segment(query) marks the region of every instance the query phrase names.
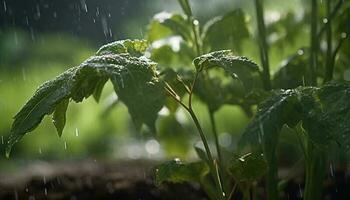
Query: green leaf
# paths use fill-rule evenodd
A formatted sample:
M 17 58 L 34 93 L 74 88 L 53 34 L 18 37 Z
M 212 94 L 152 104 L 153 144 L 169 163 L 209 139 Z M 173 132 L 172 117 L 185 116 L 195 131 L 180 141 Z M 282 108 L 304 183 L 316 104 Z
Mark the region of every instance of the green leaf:
M 196 146 L 194 147 L 196 152 L 196 153 L 201 160 L 208 164 L 209 164 L 209 160 L 206 153 L 202 148 Z
M 12 146 L 27 133 L 35 129 L 42 120 L 44 116 L 53 113 L 58 104 L 64 99 L 72 99 L 77 102 L 89 97 L 95 92 L 101 90 L 104 84 L 106 79 L 112 80 L 116 93 L 121 101 L 126 105 L 133 120 L 138 128 L 143 124 L 147 125 L 152 131 L 155 131 L 154 125 L 158 112 L 164 104 L 165 96 L 162 83 L 158 78 L 158 74 L 154 63 L 144 57 L 133 57 L 139 54 L 143 48 L 141 44 L 146 44 L 137 40 L 133 41 L 127 40 L 112 43 L 101 48 L 96 55 L 91 57 L 78 66 L 68 70 L 51 81 L 45 83 L 39 87 L 33 96 L 17 114 L 13 123 L 9 140 L 7 146 L 7 155 L 9 155 Z M 62 114 L 62 111 L 57 114 Z
M 188 20 L 187 19 L 184 15 L 165 12 L 162 12 L 155 15 L 148 28 L 148 35 L 147 40 L 151 42 L 171 36 L 180 36 L 186 41 L 191 41 L 191 33 L 190 24 L 188 24 Z
M 236 181 L 243 182 L 245 181 L 250 182 L 256 180 L 257 180 L 262 177 L 266 173 L 267 169 L 267 163 L 264 158 L 264 156 L 260 153 L 249 153 L 239 157 L 235 157 L 231 159 L 228 166 L 228 170 L 230 174 L 234 177 Z
M 311 111 L 307 112 L 306 118 L 309 121 L 303 120 L 303 126 L 308 132 L 308 134 L 311 140 L 320 145 L 327 145 L 334 141 L 346 150 L 350 150 L 350 82 L 333 82 L 325 85 L 319 89 L 315 90 L 313 94 L 314 100 L 314 106 Z
M 204 25 L 202 37 L 204 48 L 206 52 L 221 50 L 226 49 L 230 49 L 238 52 L 242 51 L 241 50 L 243 40 L 249 38 L 249 33 L 247 25 L 247 18 L 242 10 L 238 9 L 228 13 L 223 16 L 217 17 L 211 20 Z
M 300 111 L 298 95 L 297 91 L 291 90 L 280 90 L 275 92 L 271 97 L 258 106 L 258 110 L 256 115 L 247 127 L 241 139 L 241 144 L 245 144 L 250 143 L 254 146 L 258 145 L 262 145 L 264 148 L 264 154 L 268 157 L 274 154 L 278 141 L 279 137 L 279 133 L 283 125 L 286 124 L 293 126 L 300 121 L 301 117 L 299 113 Z
M 99 80 L 98 80 L 96 84 L 96 86 L 93 93 L 93 96 L 97 103 L 98 102 L 99 102 L 102 92 L 104 86 L 108 80 L 108 78 L 103 78 Z
M 58 103 L 53 114 L 53 123 L 55 126 L 58 133 L 59 137 L 61 137 L 64 127 L 66 123 L 66 112 L 68 107 L 69 101 L 69 99 L 65 99 Z
M 209 171 L 209 167 L 203 162 L 196 162 L 192 163 L 184 164 L 179 160 L 181 159 L 174 159 L 158 166 L 155 171 L 155 179 L 156 185 L 160 185 L 164 182 L 169 182 L 178 183 L 190 181 L 194 181 L 199 182 L 203 176 L 204 177 Z
M 64 99 L 69 98 L 71 90 L 73 86 L 73 77 L 78 68 L 73 68 L 68 70 L 51 81 L 46 82 L 38 88 L 33 96 L 22 108 L 16 115 L 13 122 L 9 138 L 7 142 L 6 153 L 7 158 L 11 152 L 11 147 L 21 139 L 26 133 L 31 131 L 35 129 L 39 124 L 42 120 L 45 115 L 51 114 L 54 110 L 57 104 Z
M 127 40 L 116 41 L 105 45 L 100 48 L 97 52 L 96 55 L 113 54 L 118 54 L 127 53 L 132 56 L 137 57 L 139 57 L 143 55 L 146 50 L 148 46 L 147 41 L 145 40 L 131 40 L 127 39 Z
M 207 54 L 195 58 L 193 62 L 198 72 L 199 71 L 206 70 L 211 68 L 218 67 L 224 69 L 226 73 L 228 73 L 232 78 L 240 80 L 244 86 L 248 91 L 252 89 L 261 87 L 261 81 L 259 77 L 259 68 L 257 64 L 245 57 L 237 56 L 230 50 L 224 50 L 220 51 L 217 51 Z

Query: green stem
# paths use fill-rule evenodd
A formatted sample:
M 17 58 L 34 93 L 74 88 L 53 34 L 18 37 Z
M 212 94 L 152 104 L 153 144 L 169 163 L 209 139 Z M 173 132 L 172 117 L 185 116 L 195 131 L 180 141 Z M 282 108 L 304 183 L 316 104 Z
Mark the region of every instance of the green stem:
M 325 68 L 325 76 L 324 83 L 325 83 L 332 80 L 333 76 L 334 67 L 334 63 L 332 61 L 332 38 L 332 28 L 331 24 L 332 20 L 330 17 L 327 18 L 326 31 L 326 40 L 327 44 Z M 331 11 L 331 0 L 327 0 L 326 2 L 327 16 L 331 16 L 330 15 Z
M 317 40 L 318 42 L 317 35 L 317 19 L 318 15 L 317 0 L 311 0 L 311 18 L 310 45 L 311 49 L 309 65 L 310 65 L 311 83 L 312 86 L 316 86 L 317 82 L 316 74 L 317 62 L 317 57 L 318 47 Z
M 336 15 L 341 7 L 345 1 L 343 0 L 338 0 L 337 4 L 335 5 L 333 10 L 328 14 L 327 15 L 327 19 L 328 21 L 333 19 Z M 318 40 L 320 40 L 323 34 L 326 30 L 327 28 L 327 24 L 323 25 L 320 29 L 320 31 L 319 31 L 317 36 Z
M 192 108 L 191 107 L 188 111 L 198 131 L 202 141 L 204 145 L 205 151 L 206 151 L 209 162 L 209 165 L 211 173 L 215 181 L 215 183 L 217 187 L 220 191 L 218 192 L 220 192 L 219 197 L 220 195 L 220 199 L 224 199 L 224 192 L 221 183 L 220 177 L 216 173 L 215 161 L 214 160 L 212 154 L 210 150 L 209 145 L 206 138 L 201 126 Z
M 306 176 L 305 181 L 304 200 L 317 200 L 322 199 L 323 182 L 325 170 L 325 163 L 326 159 L 325 152 L 322 150 L 318 148 L 310 141 L 308 143 L 307 152 L 308 156 L 308 160 L 306 160 Z
M 214 112 L 210 109 L 209 108 L 209 112 L 210 122 L 212 127 L 212 131 L 214 136 L 215 143 L 218 157 L 218 161 L 222 171 L 223 168 L 222 165 L 222 156 L 219 143 L 218 135 L 217 130 L 216 123 L 214 115 Z
M 278 198 L 278 172 L 277 161 L 277 157 L 274 151 L 274 153 L 271 154 L 271 156 L 266 158 L 267 161 L 269 165 L 268 166 L 266 178 L 267 200 L 277 200 Z
M 263 71 L 262 75 L 264 87 L 267 90 L 271 90 L 270 72 L 269 65 L 268 51 L 268 47 L 266 39 L 266 29 L 264 19 L 263 4 L 263 0 L 255 0 L 256 13 L 257 17 L 258 33 L 261 62 L 263 67 Z

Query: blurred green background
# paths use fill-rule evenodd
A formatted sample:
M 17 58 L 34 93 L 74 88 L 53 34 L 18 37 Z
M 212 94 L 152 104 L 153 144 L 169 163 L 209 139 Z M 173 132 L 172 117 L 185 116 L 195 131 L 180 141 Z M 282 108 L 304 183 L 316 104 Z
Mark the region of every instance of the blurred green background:
M 110 84 L 104 90 L 101 102 L 98 104 L 91 98 L 80 104 L 70 104 L 67 114 L 67 124 L 61 138 L 57 135 L 50 117 L 46 117 L 41 125 L 16 145 L 9 160 L 5 158 L 4 145 L 12 123 L 12 118 L 40 84 L 56 76 L 65 70 L 80 63 L 94 53 L 100 45 L 115 40 L 130 38 L 145 38 L 147 34 L 147 25 L 155 14 L 164 10 L 170 12 L 180 10 L 176 0 L 139 0 L 117 1 L 110 0 L 58 1 L 4 1 L 0 8 L 0 121 L 1 149 L 0 164 L 1 168 L 38 159 L 50 160 L 67 159 L 132 158 L 148 158 L 153 159 L 178 157 L 191 158 L 195 156 L 192 146 L 198 143 L 199 139 L 193 125 L 184 112 L 178 111 L 174 117 L 162 112 L 157 124 L 158 134 L 154 136 L 146 131 L 139 132 L 135 130 L 124 105 L 119 104 L 109 109 L 115 98 Z M 293 0 L 289 1 L 281 1 L 277 4 L 273 1 L 266 1 L 266 23 L 271 24 L 284 19 L 283 23 L 271 27 L 268 41 L 275 44 L 270 50 L 272 71 L 276 71 L 285 57 L 294 53 L 301 47 L 308 44 L 308 30 L 302 22 L 305 7 L 302 0 Z M 213 17 L 241 7 L 247 14 L 250 22 L 249 31 L 255 36 L 255 19 L 253 2 L 244 0 L 192 0 L 192 7 L 201 24 Z M 220 137 L 220 144 L 228 151 L 234 150 L 241 133 L 249 120 L 240 108 L 233 106 L 225 106 L 216 115 Z M 212 136 L 206 108 L 197 100 L 194 107 L 209 138 Z M 244 42 L 243 54 L 259 63 L 258 47 L 255 40 L 249 39 Z M 286 139 L 285 148 L 294 141 Z M 181 123 L 174 124 L 174 119 Z

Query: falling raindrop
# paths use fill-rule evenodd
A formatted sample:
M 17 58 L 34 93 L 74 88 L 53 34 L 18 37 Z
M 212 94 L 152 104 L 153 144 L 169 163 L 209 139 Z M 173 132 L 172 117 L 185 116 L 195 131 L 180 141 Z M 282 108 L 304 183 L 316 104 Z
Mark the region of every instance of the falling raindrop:
M 66 151 L 67 147 L 67 142 L 65 140 L 64 144 L 64 148 Z
M 46 196 L 48 195 L 48 191 L 46 187 L 44 190 L 45 197 Z
M 41 14 L 39 5 L 37 3 L 36 8 L 36 15 L 37 19 L 41 17 Z
M 101 17 L 101 22 L 104 35 L 107 36 L 109 31 L 108 28 L 107 19 L 105 17 Z
M 5 137 L 1 136 L 1 144 L 4 144 L 4 138 Z
M 334 176 L 334 171 L 333 164 L 331 162 L 329 167 L 330 169 L 330 173 L 333 178 Z
M 46 176 L 43 176 L 43 183 L 46 184 Z
M 79 131 L 77 127 L 75 130 L 75 136 L 78 137 L 79 135 Z
M 40 146 L 38 150 L 40 155 L 41 153 L 42 155 L 42 150 Z
M 81 0 L 80 3 L 81 1 L 81 6 L 85 12 L 88 12 L 88 8 L 86 3 L 85 0 Z
M 7 9 L 6 1 L 3 1 L 4 10 L 6 13 Z
M 96 7 L 96 16 L 98 17 L 100 13 L 99 7 Z
M 303 196 L 303 192 L 301 188 L 300 184 L 298 184 L 299 190 L 299 197 L 302 198 Z
M 57 18 L 57 12 L 53 12 L 53 17 L 56 18 Z

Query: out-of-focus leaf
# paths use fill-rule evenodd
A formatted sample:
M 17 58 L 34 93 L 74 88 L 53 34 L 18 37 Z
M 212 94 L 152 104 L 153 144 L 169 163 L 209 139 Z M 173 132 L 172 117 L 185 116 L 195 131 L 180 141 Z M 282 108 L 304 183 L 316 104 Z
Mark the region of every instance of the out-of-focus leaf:
M 300 49 L 297 53 L 287 58 L 286 60 L 282 61 L 281 65 L 279 69 L 273 76 L 273 81 L 272 79 L 273 87 L 275 88 L 290 89 L 305 85 L 309 85 L 310 81 L 310 77 L 308 63 L 308 57 L 309 59 L 308 53 L 304 51 L 306 50 Z
M 259 75 L 259 68 L 257 64 L 245 57 L 235 56 L 231 50 L 223 50 L 221 51 L 217 51 L 207 54 L 195 58 L 193 62 L 198 72 L 199 71 L 206 70 L 211 68 L 218 67 L 224 69 L 226 73 L 228 73 L 232 78 L 240 80 L 244 86 L 247 91 L 249 91 L 254 88 L 261 88 L 261 81 Z
M 65 99 L 72 99 L 77 102 L 79 102 L 93 94 L 100 80 L 110 79 L 120 100 L 126 105 L 133 120 L 138 128 L 145 123 L 151 130 L 155 130 L 154 124 L 157 117 L 158 111 L 162 108 L 165 98 L 165 93 L 163 90 L 163 85 L 158 78 L 154 63 L 143 57 L 134 57 L 127 52 L 131 52 L 134 56 L 140 50 L 138 45 L 128 45 L 138 43 L 138 41 L 133 42 L 127 39 L 124 46 L 123 41 L 115 42 L 100 49 L 96 55 L 91 57 L 78 66 L 68 70 L 51 81 L 45 83 L 39 87 L 33 96 L 15 116 L 7 146 L 7 154 L 8 156 L 12 146 L 27 133 L 35 129 L 42 120 L 45 115 L 51 114 L 59 103 Z M 126 48 L 120 51 L 122 45 Z
M 157 121 L 157 138 L 160 142 L 164 148 L 167 155 L 167 156 L 171 157 L 178 156 L 185 156 L 188 152 L 190 147 L 189 140 L 190 136 L 189 134 L 183 126 L 178 121 L 173 113 L 168 114 L 170 115 L 164 116 L 160 116 Z
M 191 67 L 193 58 L 195 57 L 195 55 L 192 48 L 188 46 L 188 44 L 184 42 L 182 38 L 178 36 L 172 36 L 162 39 L 158 40 L 152 43 L 151 50 L 151 59 L 156 62 L 157 62 L 160 68 L 178 68 Z
M 301 36 L 302 31 L 307 24 L 304 19 L 305 15 L 304 17 L 296 16 L 293 12 L 289 12 L 284 14 L 278 13 L 281 15 L 279 20 L 274 21 L 268 24 L 267 23 L 266 29 L 269 41 L 271 45 L 275 45 L 281 49 L 285 48 L 286 45 L 294 45 L 294 42 L 295 44 L 297 38 Z
M 230 49 L 239 52 L 241 51 L 242 44 L 243 40 L 249 38 L 249 32 L 247 26 L 247 18 L 242 10 L 238 9 L 228 13 L 223 16 L 217 17 L 208 22 L 204 27 L 202 37 L 203 41 L 203 45 L 206 52 L 221 50 L 226 49 Z
M 246 181 L 250 182 L 256 180 L 260 178 L 266 173 L 267 169 L 267 163 L 261 153 L 249 153 L 239 157 L 235 157 L 231 159 L 228 166 L 228 170 L 230 174 L 234 177 L 236 181 L 242 182 Z
M 209 167 L 203 162 L 197 162 L 185 164 L 180 161 L 180 159 L 174 159 L 176 160 L 169 161 L 158 166 L 155 171 L 155 179 L 156 185 L 159 185 L 164 182 L 169 182 L 178 183 L 190 181 L 194 181 L 199 182 L 203 176 L 204 177 L 209 171 Z
M 186 16 L 179 14 L 170 13 L 166 12 L 162 12 L 155 15 L 148 28 L 148 35 L 147 39 L 149 42 L 153 42 L 157 40 L 162 39 L 169 36 L 180 36 L 186 41 L 191 41 L 191 31 L 190 27 L 191 27 L 188 23 Z
M 57 104 L 53 114 L 53 123 L 55 126 L 59 136 L 61 136 L 65 125 L 66 123 L 66 113 L 69 102 L 69 99 L 64 99 L 59 103 Z

